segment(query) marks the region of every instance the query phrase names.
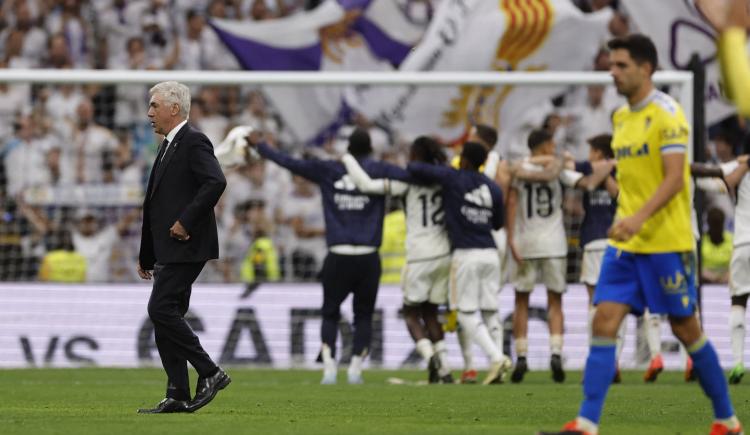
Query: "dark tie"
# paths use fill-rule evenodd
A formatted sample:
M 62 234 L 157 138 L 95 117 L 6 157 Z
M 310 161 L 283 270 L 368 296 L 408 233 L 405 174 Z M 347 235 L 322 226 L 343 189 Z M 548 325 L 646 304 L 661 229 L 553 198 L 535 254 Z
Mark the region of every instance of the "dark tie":
M 165 138 L 161 144 L 157 153 L 157 158 L 155 164 L 158 166 L 163 159 L 167 149 L 169 143 L 167 139 Z

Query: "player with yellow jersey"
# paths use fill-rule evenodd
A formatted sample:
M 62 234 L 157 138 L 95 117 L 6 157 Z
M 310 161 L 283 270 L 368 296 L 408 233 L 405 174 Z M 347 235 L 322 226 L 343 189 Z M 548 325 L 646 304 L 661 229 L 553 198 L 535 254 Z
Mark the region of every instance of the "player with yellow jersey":
M 690 220 L 691 201 L 688 158 L 689 126 L 679 105 L 670 97 L 654 89 L 651 77 L 658 64 L 656 48 L 648 37 L 637 33 L 609 41 L 611 72 L 618 92 L 627 98 L 629 104 L 615 112 L 613 120 L 613 150 L 617 161 L 618 207 L 594 296 L 596 311 L 593 321 L 590 352 L 586 362 L 583 385 L 584 397 L 577 418 L 565 425 L 563 434 L 597 434 L 600 417 L 608 389 L 615 373 L 615 341 L 619 324 L 629 312 L 640 313 L 647 308 L 653 314 L 668 314 L 673 334 L 687 347 L 701 386 L 713 405 L 714 419 L 710 435 L 743 433 L 730 401 L 727 384 L 714 348 L 704 335 L 696 314 L 695 269 L 693 259 L 694 240 Z

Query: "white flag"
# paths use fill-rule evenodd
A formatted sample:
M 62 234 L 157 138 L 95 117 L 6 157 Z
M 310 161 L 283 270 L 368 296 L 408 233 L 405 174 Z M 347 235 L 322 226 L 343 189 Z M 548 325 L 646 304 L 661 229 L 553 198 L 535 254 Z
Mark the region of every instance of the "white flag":
M 425 36 L 399 68 L 403 71 L 556 71 L 590 69 L 598 49 L 608 36 L 607 25 L 612 14 L 609 10 L 585 15 L 568 0 L 529 0 L 523 3 L 512 0 L 444 0 L 438 8 Z M 513 129 L 517 117 L 526 109 L 562 92 L 565 88 L 560 86 L 531 87 L 481 87 L 477 86 L 441 87 L 402 86 L 395 88 L 365 89 L 348 102 L 366 115 L 409 135 L 434 134 L 447 141 L 458 140 L 473 122 L 489 123 L 501 130 Z

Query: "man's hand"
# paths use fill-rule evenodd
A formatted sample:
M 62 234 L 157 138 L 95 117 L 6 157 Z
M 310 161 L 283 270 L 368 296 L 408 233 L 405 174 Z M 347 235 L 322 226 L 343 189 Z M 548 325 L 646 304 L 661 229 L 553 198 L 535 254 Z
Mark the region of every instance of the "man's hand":
M 737 160 L 738 164 L 743 165 L 748 165 L 748 162 L 750 158 L 750 155 L 746 154 L 745 154 L 737 157 Z
M 632 238 L 641 228 L 644 222 L 645 221 L 636 215 L 634 215 L 616 221 L 608 231 L 608 236 L 614 240 L 620 242 L 624 242 Z
M 144 270 L 141 266 L 139 261 L 137 264 L 137 272 L 140 278 L 145 280 L 149 280 L 152 279 L 152 271 L 150 270 Z
M 190 235 L 188 234 L 186 230 L 179 221 L 176 221 L 170 229 L 170 237 L 174 238 L 181 241 L 186 241 L 190 239 Z
M 246 137 L 247 145 L 252 149 L 256 149 L 258 145 L 264 141 L 264 135 L 262 131 L 253 129 Z

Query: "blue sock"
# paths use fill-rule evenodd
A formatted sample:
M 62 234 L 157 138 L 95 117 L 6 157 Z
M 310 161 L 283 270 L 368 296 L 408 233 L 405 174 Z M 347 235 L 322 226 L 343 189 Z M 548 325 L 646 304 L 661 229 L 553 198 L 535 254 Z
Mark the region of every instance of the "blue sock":
M 729 396 L 727 383 L 717 355 L 713 346 L 704 336 L 699 341 L 688 348 L 688 351 L 693 361 L 693 367 L 704 393 L 710 398 L 714 409 L 714 415 L 716 419 L 727 419 L 734 415 L 733 407 Z
M 614 339 L 603 339 L 593 338 L 589 355 L 586 362 L 583 384 L 584 399 L 580 407 L 579 416 L 588 419 L 597 425 L 599 422 L 607 392 L 615 374 L 616 364 L 615 352 L 616 348 Z

